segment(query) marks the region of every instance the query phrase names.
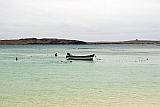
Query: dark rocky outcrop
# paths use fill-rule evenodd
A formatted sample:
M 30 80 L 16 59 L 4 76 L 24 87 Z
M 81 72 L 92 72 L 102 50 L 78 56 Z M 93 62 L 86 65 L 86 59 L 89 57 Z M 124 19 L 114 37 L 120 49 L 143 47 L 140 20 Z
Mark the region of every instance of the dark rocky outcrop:
M 40 39 L 34 38 L 24 38 L 26 39 L 12 40 L 0 40 L 0 44 L 21 44 L 19 45 L 24 44 L 22 45 L 31 44 L 85 44 L 87 43 L 83 41 L 73 40 L 60 39 L 52 38 L 44 38 Z

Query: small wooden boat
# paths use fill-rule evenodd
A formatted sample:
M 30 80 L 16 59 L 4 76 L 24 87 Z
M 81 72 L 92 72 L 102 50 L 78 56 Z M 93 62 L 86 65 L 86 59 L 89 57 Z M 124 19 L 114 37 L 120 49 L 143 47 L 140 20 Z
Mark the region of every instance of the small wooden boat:
M 93 59 L 95 55 L 96 54 L 87 55 L 83 56 L 85 55 L 80 56 L 82 55 L 73 55 L 69 53 L 67 53 L 66 58 L 69 60 L 93 60 Z

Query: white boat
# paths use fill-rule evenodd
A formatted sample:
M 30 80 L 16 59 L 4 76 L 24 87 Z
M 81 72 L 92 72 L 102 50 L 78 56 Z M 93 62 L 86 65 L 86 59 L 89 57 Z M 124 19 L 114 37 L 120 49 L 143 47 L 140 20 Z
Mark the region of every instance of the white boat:
M 93 60 L 93 59 L 95 55 L 96 54 L 86 55 L 73 55 L 69 53 L 67 53 L 66 58 L 69 60 Z

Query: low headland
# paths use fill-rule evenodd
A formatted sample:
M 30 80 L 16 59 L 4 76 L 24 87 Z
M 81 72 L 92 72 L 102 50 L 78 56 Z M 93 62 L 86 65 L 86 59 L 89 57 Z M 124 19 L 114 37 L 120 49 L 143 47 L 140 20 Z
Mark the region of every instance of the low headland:
M 113 42 L 87 42 L 87 44 L 160 44 L 160 40 L 139 40 L 138 39 L 134 40 L 123 41 Z
M 35 44 L 160 44 L 160 40 L 137 40 L 139 39 L 126 41 L 112 42 L 88 42 L 76 40 L 61 39 L 53 38 L 44 38 L 40 39 L 34 38 L 23 38 L 25 39 L 21 39 L 5 40 L 0 40 L 0 45 L 20 45 Z
M 8 45 L 6 44 L 13 45 L 20 45 L 35 44 L 85 44 L 87 43 L 83 41 L 73 40 L 60 39 L 54 38 L 44 38 L 40 39 L 34 38 L 25 38 L 23 39 L 8 40 L 0 40 L 0 44 L 4 44 Z

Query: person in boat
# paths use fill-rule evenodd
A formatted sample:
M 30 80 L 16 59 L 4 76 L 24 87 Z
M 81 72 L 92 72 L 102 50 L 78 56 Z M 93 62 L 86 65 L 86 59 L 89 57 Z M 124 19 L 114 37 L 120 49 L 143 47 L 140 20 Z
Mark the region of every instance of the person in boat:
M 72 54 L 68 53 L 66 54 L 69 56 Z
M 68 53 L 67 53 L 66 58 L 72 54 Z
M 16 58 L 16 62 L 18 60 L 17 56 Z

